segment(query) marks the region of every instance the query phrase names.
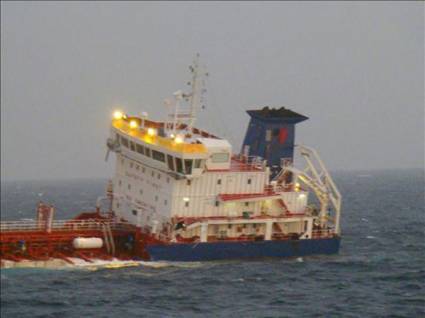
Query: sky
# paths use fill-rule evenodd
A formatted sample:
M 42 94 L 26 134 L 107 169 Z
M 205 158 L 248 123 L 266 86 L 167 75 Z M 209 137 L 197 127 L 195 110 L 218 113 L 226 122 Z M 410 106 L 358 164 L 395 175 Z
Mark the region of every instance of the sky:
M 352 170 L 424 168 L 424 4 L 420 2 L 244 2 L 158 2 L 9 2 L 1 1 L 1 177 L 2 181 L 81 178 L 110 178 L 113 174 L 114 158 L 104 161 L 111 116 L 114 109 L 121 108 L 131 115 L 146 111 L 152 119 L 163 120 L 167 112 L 162 101 L 178 89 L 185 89 L 190 76 L 188 68 L 197 52 L 210 75 L 207 82 L 206 109 L 199 112 L 197 125 L 229 139 L 238 152 L 250 117 L 244 111 L 265 106 L 277 107 L 284 106 L 311 118 L 297 126 L 296 143 L 315 147 L 330 170 Z

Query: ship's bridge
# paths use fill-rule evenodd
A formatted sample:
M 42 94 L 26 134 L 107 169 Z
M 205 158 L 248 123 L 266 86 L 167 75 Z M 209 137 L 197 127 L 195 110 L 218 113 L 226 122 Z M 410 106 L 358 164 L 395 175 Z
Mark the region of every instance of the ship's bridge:
M 231 146 L 227 140 L 221 139 L 205 131 L 193 127 L 189 132 L 185 124 L 181 124 L 172 131 L 168 130 L 165 122 L 157 122 L 137 117 L 131 117 L 121 114 L 121 116 L 114 116 L 112 123 L 112 134 L 107 143 L 110 150 L 121 153 L 123 155 L 146 164 L 154 167 L 160 170 L 164 170 L 177 176 L 189 178 L 199 176 L 205 169 L 210 170 L 225 170 L 230 168 L 231 164 Z

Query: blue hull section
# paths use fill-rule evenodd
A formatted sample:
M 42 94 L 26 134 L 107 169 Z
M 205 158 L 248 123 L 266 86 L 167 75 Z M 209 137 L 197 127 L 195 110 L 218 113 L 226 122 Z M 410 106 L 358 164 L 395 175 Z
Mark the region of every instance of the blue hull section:
M 164 245 L 148 245 L 146 248 L 152 261 L 200 261 L 239 259 L 275 258 L 290 257 L 324 254 L 334 254 L 338 253 L 340 242 L 340 237 L 333 238 L 274 241 L 227 242 L 199 243 L 176 243 Z

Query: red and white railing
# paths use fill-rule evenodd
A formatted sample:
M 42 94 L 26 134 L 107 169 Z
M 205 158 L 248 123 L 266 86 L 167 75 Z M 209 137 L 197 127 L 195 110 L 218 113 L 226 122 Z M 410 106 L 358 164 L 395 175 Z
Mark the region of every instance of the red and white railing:
M 109 226 L 113 230 L 126 230 L 134 227 L 128 223 L 122 222 L 105 221 L 93 220 L 56 220 L 51 223 L 50 230 L 53 231 L 64 231 L 87 230 L 102 230 L 105 225 Z M 10 232 L 31 231 L 47 231 L 45 224 L 35 221 L 4 221 L 0 222 L 0 233 Z

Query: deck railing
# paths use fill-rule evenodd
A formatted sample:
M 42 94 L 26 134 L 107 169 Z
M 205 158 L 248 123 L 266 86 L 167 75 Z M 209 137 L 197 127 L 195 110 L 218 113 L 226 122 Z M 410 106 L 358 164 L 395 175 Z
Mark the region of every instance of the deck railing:
M 123 222 L 106 221 L 92 220 L 56 220 L 52 222 L 50 229 L 52 231 L 64 231 L 87 230 L 102 230 L 104 225 L 109 225 L 112 230 L 125 230 L 129 229 L 133 227 L 131 224 Z M 0 232 L 7 232 L 32 231 L 47 231 L 45 223 L 41 223 L 36 221 L 28 221 L 4 221 L 0 222 Z

